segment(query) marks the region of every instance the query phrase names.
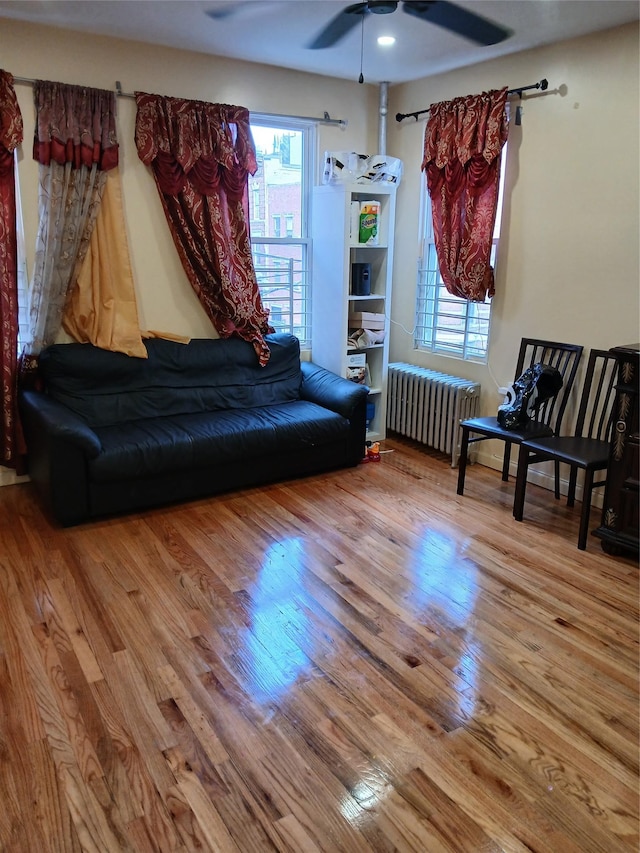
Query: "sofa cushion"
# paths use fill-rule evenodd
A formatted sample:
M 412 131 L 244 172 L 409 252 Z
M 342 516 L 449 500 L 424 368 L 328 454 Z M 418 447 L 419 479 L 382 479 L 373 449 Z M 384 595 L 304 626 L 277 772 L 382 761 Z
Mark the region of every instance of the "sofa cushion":
M 253 345 L 238 338 L 222 340 L 195 339 L 186 344 L 154 338 L 145 342 L 149 358 L 142 359 L 100 349 L 89 344 L 56 344 L 44 349 L 39 358 L 40 370 L 50 395 L 71 409 L 94 428 L 165 415 L 178 415 L 218 410 L 245 409 L 289 402 L 299 399 L 302 381 L 299 342 L 294 336 L 280 333 L 265 336 L 271 355 L 266 367 L 260 367 Z
M 262 408 L 231 410 L 160 417 L 95 428 L 103 448 L 101 454 L 88 462 L 90 479 L 102 482 L 152 476 L 161 473 L 198 468 L 222 462 L 245 462 L 265 453 L 285 454 L 289 451 L 331 443 L 349 435 L 350 425 L 347 419 L 310 401 L 293 401 Z

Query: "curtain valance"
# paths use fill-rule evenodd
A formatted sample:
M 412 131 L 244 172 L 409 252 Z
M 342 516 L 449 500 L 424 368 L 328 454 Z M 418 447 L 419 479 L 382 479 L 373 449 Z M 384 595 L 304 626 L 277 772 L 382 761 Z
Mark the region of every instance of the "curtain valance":
M 424 146 L 423 171 L 432 161 L 440 170 L 458 160 L 463 165 L 473 158 L 480 156 L 489 164 L 498 157 L 507 138 L 508 128 L 506 105 L 508 90 L 506 86 L 502 89 L 437 103 L 430 106 L 430 115 L 425 134 Z
M 97 166 L 103 172 L 118 166 L 118 149 L 116 127 L 115 93 L 111 91 L 38 80 L 34 84 L 34 99 L 37 115 L 34 140 L 33 158 L 41 164 L 47 166 L 53 161 L 61 165 L 69 162 L 73 168 Z
M 226 193 L 235 198 L 242 198 L 248 173 L 254 174 L 257 169 L 255 149 L 250 129 L 249 111 L 243 107 L 160 96 L 135 92 L 138 109 L 135 136 L 139 157 L 148 167 L 154 162 L 154 169 L 162 192 L 173 195 L 180 192 L 188 179 L 199 193 L 210 196 L 222 185 Z

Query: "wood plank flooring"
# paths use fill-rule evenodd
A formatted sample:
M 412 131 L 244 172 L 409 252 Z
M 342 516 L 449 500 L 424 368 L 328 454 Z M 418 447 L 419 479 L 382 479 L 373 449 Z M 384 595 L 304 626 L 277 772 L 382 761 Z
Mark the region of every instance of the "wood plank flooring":
M 525 523 L 517 524 L 510 515 L 514 484 L 477 465 L 468 470 L 465 497 L 456 496 L 456 474 L 443 457 L 399 440 L 384 443 L 381 463 L 63 530 L 51 524 L 28 483 L 0 489 L 0 850 L 7 853 L 62 851 L 286 851 L 290 853 L 409 853 L 620 853 L 638 850 L 638 566 L 632 559 L 607 556 L 592 536 L 586 552 L 576 550 L 579 505 L 571 511 L 537 486 L 529 487 Z

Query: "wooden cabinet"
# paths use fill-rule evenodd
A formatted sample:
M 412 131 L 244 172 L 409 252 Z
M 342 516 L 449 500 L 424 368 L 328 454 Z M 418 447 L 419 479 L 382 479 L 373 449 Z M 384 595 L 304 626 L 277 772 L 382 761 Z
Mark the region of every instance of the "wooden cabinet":
M 640 500 L 639 496 L 640 476 L 640 421 L 639 414 L 640 344 L 611 348 L 618 358 L 618 379 L 613 414 L 613 429 L 601 524 L 593 533 L 602 540 L 602 549 L 611 554 L 628 553 L 638 556 L 640 541 Z
M 314 188 L 312 212 L 313 278 L 312 359 L 317 363 L 346 378 L 351 356 L 364 354 L 366 359 L 371 418 L 367 434 L 369 440 L 376 441 L 385 438 L 388 354 L 389 342 L 389 316 L 391 300 L 396 191 L 393 185 L 348 185 L 321 185 Z M 361 349 L 349 345 L 350 330 L 356 325 L 348 317 L 363 313 L 381 315 L 383 319 L 382 340 Z M 376 245 L 360 243 L 354 207 L 370 200 L 380 204 Z M 366 287 L 359 287 L 351 282 L 355 264 L 357 270 L 367 269 Z

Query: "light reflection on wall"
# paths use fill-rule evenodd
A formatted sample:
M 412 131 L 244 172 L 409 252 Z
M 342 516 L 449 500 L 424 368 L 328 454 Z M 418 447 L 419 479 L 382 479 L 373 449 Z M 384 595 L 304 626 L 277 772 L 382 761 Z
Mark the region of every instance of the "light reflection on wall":
M 251 620 L 249 630 L 243 635 L 244 647 L 238 654 L 244 659 L 245 687 L 256 701 L 263 702 L 279 697 L 304 672 L 312 668 L 312 664 L 293 638 L 304 632 L 308 621 L 301 606 L 305 598 L 303 569 L 304 542 L 298 538 L 288 538 L 275 543 L 268 548 L 255 582 L 248 590 L 251 600 L 250 616 Z

